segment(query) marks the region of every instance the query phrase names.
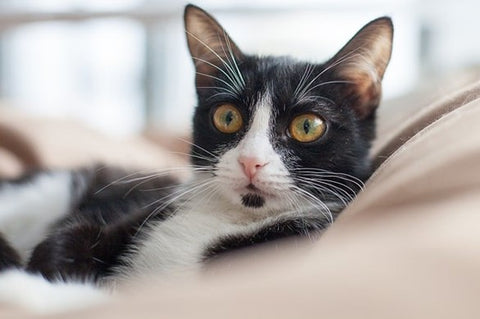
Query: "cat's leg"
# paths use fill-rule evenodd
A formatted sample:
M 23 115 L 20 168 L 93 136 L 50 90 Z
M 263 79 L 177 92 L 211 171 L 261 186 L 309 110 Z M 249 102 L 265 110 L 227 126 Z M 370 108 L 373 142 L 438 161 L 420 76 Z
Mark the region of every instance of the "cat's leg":
M 16 268 L 21 266 L 21 260 L 19 255 L 18 254 L 10 245 L 0 234 L 0 272 L 6 269 L 12 268 Z
M 60 171 L 56 172 L 41 172 L 27 176 L 15 181 L 4 181 L 0 182 L 0 233 L 5 241 L 9 243 L 11 247 L 17 251 L 24 262 L 27 259 L 31 251 L 45 236 L 49 226 L 69 212 L 72 200 L 72 173 L 65 171 Z
M 27 266 L 27 270 L 33 273 L 40 273 L 49 280 L 62 279 L 66 281 L 75 280 L 98 281 L 107 276 L 111 275 L 114 268 L 120 265 L 121 257 L 129 248 L 139 231 L 139 227 L 147 221 L 160 220 L 166 217 L 167 208 L 156 213 L 157 205 L 151 205 L 169 194 L 175 181 L 169 178 L 148 175 L 144 176 L 110 168 L 95 169 L 77 171 L 76 179 L 81 178 L 88 187 L 70 214 L 54 227 L 47 238 L 36 247 Z
M 119 264 L 121 255 L 126 251 L 134 236 L 140 220 L 127 219 L 114 224 L 102 225 L 89 222 L 84 220 L 70 221 L 50 234 L 48 238 L 36 247 L 27 266 L 27 271 L 34 273 L 39 273 L 48 280 L 53 280 L 96 282 L 111 274 L 112 269 Z
M 5 305 L 13 305 L 25 308 L 30 311 L 42 314 L 49 314 L 67 311 L 92 306 L 106 301 L 109 297 L 108 293 L 88 283 L 77 283 L 49 282 L 40 275 L 29 274 L 20 270 L 9 270 L 0 273 L 0 304 Z
M 276 218 L 255 224 L 250 226 L 245 229 L 219 239 L 208 247 L 204 252 L 204 260 L 208 262 L 224 254 L 247 248 L 252 246 L 290 237 L 311 237 L 315 238 L 319 235 L 332 223 L 320 213 L 302 216 L 296 216 Z

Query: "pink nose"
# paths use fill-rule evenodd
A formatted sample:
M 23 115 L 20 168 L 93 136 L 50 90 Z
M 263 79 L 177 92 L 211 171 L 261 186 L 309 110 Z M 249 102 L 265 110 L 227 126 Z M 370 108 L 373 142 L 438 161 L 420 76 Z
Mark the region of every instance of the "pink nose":
M 240 156 L 238 159 L 239 163 L 242 165 L 245 175 L 251 180 L 252 180 L 261 168 L 268 164 L 267 162 L 262 161 L 259 159 L 255 157 Z

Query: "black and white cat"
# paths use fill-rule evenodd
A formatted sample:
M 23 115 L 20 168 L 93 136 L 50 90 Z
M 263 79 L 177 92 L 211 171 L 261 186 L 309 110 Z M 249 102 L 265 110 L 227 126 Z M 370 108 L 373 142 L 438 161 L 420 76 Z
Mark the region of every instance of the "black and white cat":
M 381 81 L 390 57 L 393 30 L 390 18 L 379 18 L 366 25 L 330 60 L 321 64 L 303 62 L 287 57 L 261 57 L 244 54 L 215 20 L 200 8 L 190 5 L 185 8 L 185 23 L 188 45 L 195 65 L 198 102 L 193 121 L 193 140 L 191 154 L 193 177 L 189 182 L 178 185 L 162 173 L 148 175 L 131 174 L 110 168 L 92 168 L 73 171 L 41 172 L 16 181 L 5 181 L 0 184 L 0 269 L 16 268 L 0 274 L 0 300 L 12 292 L 12 286 L 17 280 L 31 281 L 53 293 L 66 296 L 62 290 L 75 288 L 90 296 L 91 291 L 78 282 L 107 284 L 136 278 L 153 273 L 171 274 L 199 269 L 205 262 L 221 253 L 293 235 L 314 235 L 326 228 L 361 188 L 370 171 L 368 153 L 375 129 L 375 112 L 381 97 Z

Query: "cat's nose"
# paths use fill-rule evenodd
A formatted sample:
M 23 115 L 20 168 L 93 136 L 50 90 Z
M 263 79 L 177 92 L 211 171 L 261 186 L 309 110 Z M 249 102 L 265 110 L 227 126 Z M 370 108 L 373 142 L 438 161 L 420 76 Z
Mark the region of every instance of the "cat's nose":
M 251 180 L 252 180 L 261 168 L 265 166 L 268 162 L 263 161 L 256 157 L 240 156 L 238 160 L 242 167 L 246 176 Z

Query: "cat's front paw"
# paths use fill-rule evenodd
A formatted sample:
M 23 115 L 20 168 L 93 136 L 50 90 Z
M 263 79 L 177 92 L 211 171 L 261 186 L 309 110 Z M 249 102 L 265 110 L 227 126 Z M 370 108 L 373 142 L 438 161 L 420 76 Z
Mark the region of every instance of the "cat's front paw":
M 75 224 L 68 225 L 57 231 L 36 247 L 28 264 L 27 270 L 34 273 L 39 273 L 49 280 L 71 280 L 69 279 L 80 280 L 95 281 L 108 274 L 108 270 L 115 264 L 118 253 L 116 252 L 123 247 L 124 243 L 122 237 L 115 238 L 112 234 L 111 227 L 88 224 Z

